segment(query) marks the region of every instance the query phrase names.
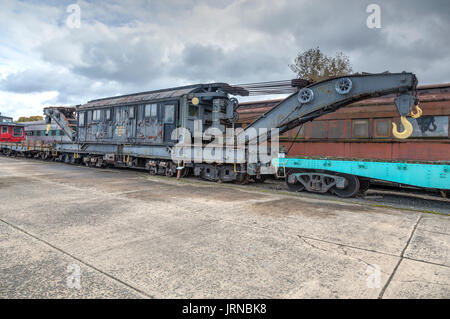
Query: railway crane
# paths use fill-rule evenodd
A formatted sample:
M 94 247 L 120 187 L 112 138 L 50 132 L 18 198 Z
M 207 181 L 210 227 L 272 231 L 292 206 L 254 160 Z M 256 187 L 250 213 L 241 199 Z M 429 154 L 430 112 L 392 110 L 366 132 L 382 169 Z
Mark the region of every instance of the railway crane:
M 395 104 L 401 120 L 401 129 L 393 123 L 393 134 L 396 138 L 405 139 L 411 135 L 413 128 L 407 117 L 419 118 L 422 114 L 416 94 L 417 78 L 413 73 L 403 72 L 399 73 L 357 74 L 332 78 L 319 82 L 298 81 L 298 91 L 292 94 L 243 129 L 235 129 L 237 101 L 233 96 L 249 94 L 244 88 L 221 83 L 200 84 L 93 100 L 75 107 L 48 107 L 44 109 L 47 123 L 56 122 L 72 141 L 53 144 L 51 152 L 57 159 L 70 163 L 83 163 L 100 167 L 108 165 L 146 169 L 152 174 L 172 176 L 182 171 L 184 175 L 191 174 L 212 181 L 234 181 L 245 183 L 252 179 L 256 181 L 274 173 L 274 166 L 278 175 L 284 176 L 290 189 L 323 193 L 331 190 L 338 196 L 349 197 L 366 188 L 374 170 L 371 163 L 361 162 L 359 167 L 367 167 L 366 173 L 353 174 L 336 163 L 329 160 L 324 163 L 297 159 L 284 159 L 282 155 L 272 160 L 263 160 L 264 154 L 252 154 L 251 145 L 260 145 L 272 139 L 277 130 L 281 134 L 325 114 L 330 113 L 355 102 L 372 97 L 396 94 Z M 448 189 L 448 173 L 441 184 L 422 183 L 421 187 Z M 234 130 L 232 135 L 223 139 L 212 133 L 230 128 Z M 432 174 L 443 174 L 448 167 L 441 168 L 436 165 Z M 404 172 L 410 168 L 408 163 L 402 163 Z M 389 173 L 380 177 L 390 181 Z M 174 133 L 182 129 L 187 135 Z M 205 144 L 213 136 L 214 143 Z M 191 156 L 200 153 L 200 157 Z

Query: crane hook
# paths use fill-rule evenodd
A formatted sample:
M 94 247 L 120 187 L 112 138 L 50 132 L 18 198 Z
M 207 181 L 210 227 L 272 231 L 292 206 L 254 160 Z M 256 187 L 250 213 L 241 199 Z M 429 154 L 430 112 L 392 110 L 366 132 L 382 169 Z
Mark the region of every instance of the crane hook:
M 395 137 L 401 139 L 405 139 L 411 136 L 411 135 L 413 131 L 413 127 L 412 125 L 405 116 L 400 116 L 401 122 L 404 128 L 404 131 L 402 132 L 398 132 L 396 123 L 392 123 L 393 127 L 393 128 L 392 132 Z
M 412 118 L 418 119 L 417 118 L 421 117 L 423 112 L 421 108 L 420 108 L 417 103 L 417 105 L 414 106 L 415 110 L 416 108 L 416 113 L 412 112 L 414 111 L 412 109 L 410 115 Z

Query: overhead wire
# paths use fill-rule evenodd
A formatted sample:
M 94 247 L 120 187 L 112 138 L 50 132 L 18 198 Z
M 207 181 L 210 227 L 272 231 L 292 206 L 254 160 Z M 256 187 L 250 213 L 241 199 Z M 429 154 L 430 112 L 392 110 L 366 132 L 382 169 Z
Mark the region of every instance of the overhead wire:
M 298 88 L 292 86 L 292 80 L 283 80 L 279 81 L 259 82 L 254 83 L 240 84 L 232 85 L 240 88 L 247 90 L 250 96 L 255 95 L 260 95 L 283 94 L 289 94 L 297 92 Z

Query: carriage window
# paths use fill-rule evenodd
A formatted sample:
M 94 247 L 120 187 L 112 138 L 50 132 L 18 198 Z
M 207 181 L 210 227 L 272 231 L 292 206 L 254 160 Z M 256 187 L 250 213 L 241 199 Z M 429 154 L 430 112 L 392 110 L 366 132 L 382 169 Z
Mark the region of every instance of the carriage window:
M 150 117 L 154 119 L 157 117 L 157 104 L 148 104 L 146 105 L 145 106 L 145 117 Z
M 327 121 L 314 121 L 310 123 L 308 124 L 310 124 L 308 128 L 310 131 L 310 138 L 327 138 L 327 129 L 328 125 Z
M 165 106 L 164 121 L 166 123 L 170 123 L 170 124 L 174 123 L 174 116 L 175 106 L 173 105 L 167 105 Z
M 130 119 L 135 117 L 134 116 L 135 107 L 133 106 L 129 108 L 129 117 Z
M 116 108 L 115 112 L 116 116 L 116 122 L 120 122 L 121 120 L 121 110 L 120 108 Z
M 386 137 L 390 137 L 391 127 L 392 126 L 390 118 L 385 118 L 381 119 L 375 119 L 374 122 L 374 136 L 377 138 Z
M 347 138 L 346 133 L 347 132 L 346 127 L 346 121 L 344 120 L 329 120 L 328 123 L 328 138 L 333 139 Z
M 367 119 L 354 119 L 356 120 L 352 120 L 352 137 L 355 138 L 368 138 L 369 136 L 369 120 Z
M 448 116 L 422 116 L 422 117 L 412 120 L 413 130 L 412 137 L 447 137 L 449 130 L 449 120 Z
M 23 134 L 23 128 L 14 128 L 13 131 L 13 136 L 22 136 Z
M 80 112 L 79 115 L 79 125 L 80 127 L 84 126 L 85 118 L 85 112 Z
M 2 126 L 2 132 L 3 134 L 8 132 L 8 127 L 6 126 Z
M 107 120 L 111 120 L 111 111 L 110 109 L 106 109 L 105 112 L 105 119 Z
M 100 121 L 101 117 L 101 110 L 94 110 L 93 113 L 93 121 Z

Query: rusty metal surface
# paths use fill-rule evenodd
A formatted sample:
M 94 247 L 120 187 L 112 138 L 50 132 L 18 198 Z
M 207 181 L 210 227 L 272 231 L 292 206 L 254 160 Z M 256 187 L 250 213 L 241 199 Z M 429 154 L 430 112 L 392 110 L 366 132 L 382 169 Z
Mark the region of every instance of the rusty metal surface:
M 313 140 L 294 143 L 288 155 L 293 156 L 330 157 L 353 158 L 358 158 L 388 160 L 423 161 L 449 161 L 450 157 L 450 141 L 439 141 L 413 140 L 406 142 L 366 142 L 344 141 L 311 141 Z M 292 142 L 282 142 L 281 145 L 290 146 Z

